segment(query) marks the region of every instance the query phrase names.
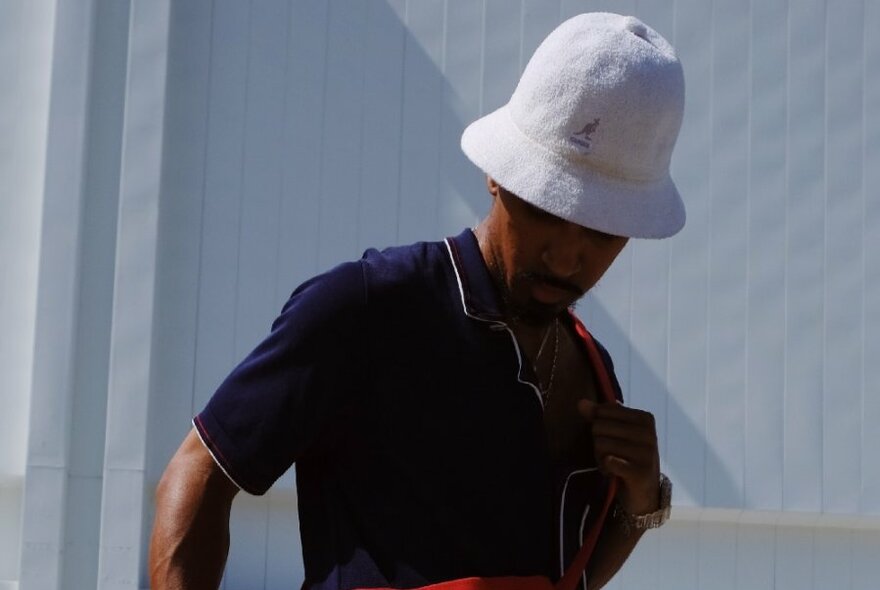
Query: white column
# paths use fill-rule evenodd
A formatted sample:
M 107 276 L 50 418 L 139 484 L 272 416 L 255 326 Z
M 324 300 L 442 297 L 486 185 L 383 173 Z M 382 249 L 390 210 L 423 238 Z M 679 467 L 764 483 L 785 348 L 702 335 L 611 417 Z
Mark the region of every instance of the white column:
M 60 0 L 56 5 L 53 55 L 50 68 L 51 84 L 46 150 L 38 284 L 29 434 L 22 526 L 21 588 L 63 588 L 64 527 L 67 497 L 74 364 L 79 285 L 78 272 L 83 183 L 92 18 L 91 1 Z
M 0 341 L 0 446 L 0 589 L 16 588 L 20 569 L 22 492 L 27 452 L 29 399 L 31 394 L 39 262 L 44 178 L 55 7 L 55 1 L 34 2 L 23 0 L 11 0 L 0 3 L 0 77 L 4 82 L 0 87 L 0 331 L 3 335 Z
M 151 387 L 156 259 L 169 25 L 169 0 L 132 3 L 129 38 L 128 82 L 125 101 L 114 295 L 111 339 L 107 417 L 98 572 L 98 589 L 138 589 L 142 578 L 143 528 L 144 482 L 148 401 Z

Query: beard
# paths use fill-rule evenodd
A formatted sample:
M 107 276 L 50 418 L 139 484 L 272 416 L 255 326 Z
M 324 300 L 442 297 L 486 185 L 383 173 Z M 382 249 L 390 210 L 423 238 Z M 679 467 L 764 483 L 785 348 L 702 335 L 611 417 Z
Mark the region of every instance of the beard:
M 500 266 L 490 273 L 499 292 L 504 312 L 507 317 L 513 321 L 535 326 L 545 326 L 568 309 L 574 309 L 578 300 L 583 294 L 576 286 L 545 275 L 522 271 L 514 274 L 510 286 L 505 279 L 504 267 Z M 575 299 L 571 304 L 550 304 L 539 301 L 529 295 L 529 285 L 536 282 L 543 282 L 570 291 Z M 524 294 L 517 296 L 513 289 L 520 291 Z
M 509 289 L 505 288 L 504 294 L 502 296 L 507 314 L 514 320 L 526 324 L 536 326 L 542 326 L 547 324 L 554 320 L 554 319 L 567 308 L 541 302 L 530 298 L 523 302 L 516 301 Z

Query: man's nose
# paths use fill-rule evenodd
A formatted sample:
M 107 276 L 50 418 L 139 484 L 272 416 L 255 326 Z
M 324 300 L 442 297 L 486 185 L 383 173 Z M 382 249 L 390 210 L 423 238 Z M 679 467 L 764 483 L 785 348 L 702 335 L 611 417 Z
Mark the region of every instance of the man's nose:
M 568 223 L 557 231 L 542 253 L 542 260 L 550 273 L 560 278 L 568 278 L 574 276 L 582 270 L 586 238 L 582 228 L 576 224 Z

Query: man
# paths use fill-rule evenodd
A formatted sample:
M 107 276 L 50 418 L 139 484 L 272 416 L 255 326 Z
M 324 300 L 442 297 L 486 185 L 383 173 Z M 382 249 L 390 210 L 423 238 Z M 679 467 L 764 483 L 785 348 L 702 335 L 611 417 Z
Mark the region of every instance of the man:
M 620 567 L 645 529 L 662 524 L 668 514 L 670 484 L 661 474 L 652 415 L 623 406 L 609 356 L 567 310 L 597 282 L 632 237 L 659 238 L 675 234 L 684 224 L 684 208 L 667 170 L 683 111 L 683 79 L 680 65 L 667 41 L 635 18 L 586 13 L 561 24 L 537 49 L 508 105 L 471 124 L 462 135 L 462 150 L 485 172 L 492 203 L 488 216 L 477 226 L 443 242 L 367 251 L 361 260 L 344 264 L 301 285 L 287 302 L 268 336 L 224 381 L 173 458 L 160 482 L 150 559 L 154 588 L 213 588 L 219 583 L 228 548 L 228 516 L 238 489 L 261 495 L 295 462 L 307 589 L 408 588 L 437 584 L 437 588 L 549 588 L 562 577 L 561 587 L 601 587 Z

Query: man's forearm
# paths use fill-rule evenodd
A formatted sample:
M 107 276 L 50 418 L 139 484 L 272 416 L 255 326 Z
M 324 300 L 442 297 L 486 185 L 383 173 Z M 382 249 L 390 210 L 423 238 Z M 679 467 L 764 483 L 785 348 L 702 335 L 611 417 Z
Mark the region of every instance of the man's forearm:
M 174 518 L 157 513 L 157 520 L 150 546 L 150 568 L 151 586 L 153 590 L 176 590 L 215 589 L 219 586 L 228 552 L 229 542 L 228 525 L 220 525 L 220 519 L 212 519 L 199 515 L 190 523 L 174 522 Z
M 589 564 L 587 584 L 588 590 L 597 590 L 603 587 L 617 573 L 631 553 L 644 532 L 643 530 L 632 530 L 625 532 L 620 521 L 610 514 L 607 523 L 603 530 Z
M 229 516 L 236 489 L 208 458 L 207 462 L 199 441 L 190 435 L 170 463 L 157 489 L 156 498 L 156 514 L 150 546 L 149 566 L 152 590 L 187 590 L 216 589 L 221 581 L 229 546 Z

